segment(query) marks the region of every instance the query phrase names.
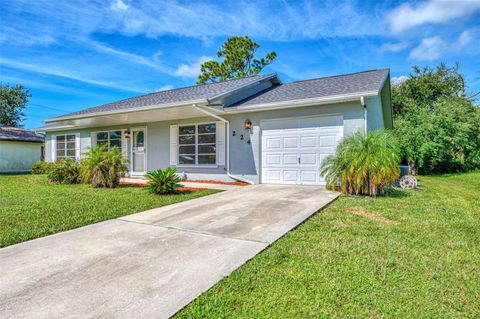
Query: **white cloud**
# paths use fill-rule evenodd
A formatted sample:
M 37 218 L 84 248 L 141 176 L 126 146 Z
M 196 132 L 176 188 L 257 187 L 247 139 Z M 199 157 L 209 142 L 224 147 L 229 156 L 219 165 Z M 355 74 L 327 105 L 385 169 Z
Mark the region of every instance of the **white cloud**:
M 460 35 L 457 42 L 460 47 L 464 47 L 468 45 L 472 41 L 473 37 L 471 31 L 469 30 L 464 30 Z
M 126 3 L 121 0 L 115 0 L 117 1 L 113 1 L 110 6 L 110 9 L 114 11 L 124 11 L 130 8 L 130 6 L 126 4 Z
M 112 48 L 103 44 L 99 42 L 87 39 L 80 39 L 78 40 L 88 47 L 100 52 L 115 56 L 123 60 L 133 63 L 149 67 L 158 71 L 167 73 L 169 71 L 159 63 L 159 57 L 162 53 L 158 51 L 156 52 L 152 59 L 134 54 L 124 51 Z
M 173 89 L 175 87 L 172 85 L 165 85 L 163 86 L 158 88 L 153 91 L 157 92 L 164 91 Z
M 207 61 L 212 60 L 213 60 L 213 58 L 208 56 L 201 56 L 198 60 L 191 64 L 180 64 L 177 68 L 174 73 L 174 75 L 182 77 L 190 78 L 194 78 L 198 76 L 200 73 L 200 68 L 201 64 Z
M 207 3 L 198 1 L 177 1 L 159 0 L 155 1 L 143 0 L 132 1 L 120 0 L 100 1 L 39 1 L 17 0 L 8 4 L 8 10 L 19 16 L 23 13 L 33 17 L 21 22 L 24 33 L 34 30 L 37 35 L 47 31 L 62 38 L 69 34 L 86 37 L 91 34 L 106 33 L 134 36 L 139 35 L 152 38 L 156 38 L 167 35 L 192 37 L 203 41 L 206 46 L 215 38 L 229 36 L 233 34 L 250 36 L 254 38 L 277 41 L 328 38 L 333 37 L 376 35 L 385 33 L 385 29 L 381 27 L 380 12 L 359 10 L 351 1 L 340 3 L 333 1 L 313 1 L 295 5 L 287 2 L 271 1 L 250 2 L 246 1 L 231 2 L 227 7 L 218 2 Z
M 410 45 L 410 43 L 406 42 L 399 42 L 397 43 L 386 43 L 381 45 L 380 47 L 380 51 L 383 52 L 399 52 L 409 47 Z
M 428 0 L 413 6 L 409 3 L 405 3 L 394 9 L 387 15 L 387 21 L 392 31 L 397 33 L 405 31 L 414 27 L 432 23 L 446 23 L 452 20 L 467 17 L 480 9 L 480 1 L 476 0 Z
M 51 34 L 47 33 L 40 34 L 36 33 L 28 32 L 22 32 L 10 26 L 2 25 L 0 28 L 0 43 L 22 45 L 30 46 L 31 45 L 37 45 L 46 46 L 57 43 L 57 41 Z
M 19 70 L 53 76 L 81 82 L 94 85 L 123 90 L 132 92 L 145 93 L 145 91 L 137 89 L 130 87 L 123 86 L 114 82 L 106 81 L 101 81 L 85 77 L 53 68 L 35 65 L 16 61 L 5 58 L 0 57 L 0 65 Z
M 22 78 L 24 77 L 19 77 L 4 75 L 2 73 L 2 82 L 15 83 L 23 84 L 28 88 L 32 87 L 60 93 L 65 94 L 69 94 L 77 96 L 93 96 L 95 95 L 88 92 L 71 88 L 63 85 L 59 85 L 48 82 L 41 82 L 33 80 L 28 77 Z
M 434 60 L 440 57 L 446 49 L 446 44 L 440 37 L 436 36 L 428 38 L 422 40 L 421 43 L 410 52 L 409 58 L 419 60 Z
M 464 30 L 458 37 L 456 41 L 452 40 L 447 42 L 438 36 L 423 39 L 418 46 L 413 49 L 410 53 L 409 58 L 419 60 L 434 60 L 440 57 L 445 54 L 454 53 L 464 49 L 471 43 L 474 37 L 471 30 Z
M 401 83 L 407 80 L 410 77 L 403 75 L 396 77 L 392 77 L 391 81 L 393 85 L 396 85 Z

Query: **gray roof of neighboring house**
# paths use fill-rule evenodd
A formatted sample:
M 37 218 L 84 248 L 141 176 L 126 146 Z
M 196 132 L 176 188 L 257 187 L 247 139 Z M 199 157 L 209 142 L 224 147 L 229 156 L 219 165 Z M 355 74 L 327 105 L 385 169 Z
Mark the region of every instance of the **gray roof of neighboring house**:
M 0 127 L 0 141 L 14 141 L 37 142 L 44 142 L 44 136 L 31 131 L 20 128 L 14 127 Z
M 198 100 L 206 99 L 210 99 L 222 94 L 235 90 L 263 79 L 275 77 L 275 74 L 260 75 L 252 76 L 240 79 L 202 85 L 197 85 L 181 88 L 150 93 L 145 95 L 130 98 L 78 111 L 63 115 L 56 118 L 60 120 L 64 117 L 93 114 L 102 112 L 106 112 L 127 110 L 133 108 L 143 107 L 166 104 L 181 103 Z
M 389 73 L 389 69 L 379 69 L 349 74 L 325 77 L 307 80 L 292 82 L 293 83 L 275 85 L 267 90 L 258 93 L 232 105 L 233 106 L 242 106 L 260 104 L 264 104 L 287 101 L 340 95 L 357 94 L 367 92 L 377 92 L 381 89 L 384 82 Z

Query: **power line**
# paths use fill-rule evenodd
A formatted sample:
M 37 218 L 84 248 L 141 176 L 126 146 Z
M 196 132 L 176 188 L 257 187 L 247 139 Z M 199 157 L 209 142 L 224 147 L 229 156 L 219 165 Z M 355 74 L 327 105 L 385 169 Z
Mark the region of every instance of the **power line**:
M 35 103 L 28 103 L 28 106 L 38 107 L 45 108 L 57 111 L 66 112 L 71 112 L 63 109 L 62 109 L 49 106 L 39 104 Z

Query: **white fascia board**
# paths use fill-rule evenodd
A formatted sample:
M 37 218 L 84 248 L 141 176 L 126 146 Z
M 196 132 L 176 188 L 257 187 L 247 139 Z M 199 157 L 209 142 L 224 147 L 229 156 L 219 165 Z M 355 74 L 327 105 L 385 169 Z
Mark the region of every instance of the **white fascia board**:
M 368 91 L 364 92 L 352 94 L 340 95 L 316 98 L 296 100 L 285 101 L 262 104 L 257 104 L 245 106 L 228 107 L 223 109 L 227 113 L 237 113 L 268 110 L 284 108 L 294 108 L 298 107 L 307 106 L 327 104 L 344 102 L 355 101 L 359 100 L 362 96 L 367 97 L 371 97 L 378 96 L 378 91 Z
M 85 128 L 84 126 L 66 125 L 61 125 L 57 126 L 44 126 L 33 129 L 33 131 L 38 132 L 44 132 L 61 131 L 76 130 L 80 129 Z
M 201 99 L 197 100 L 193 100 L 180 103 L 172 103 L 166 104 L 156 105 L 145 107 L 139 107 L 128 109 L 108 111 L 102 112 L 82 114 L 69 116 L 63 116 L 47 119 L 42 122 L 48 123 L 68 120 L 72 120 L 86 118 L 90 118 L 100 116 L 116 114 L 122 114 L 127 113 L 144 111 L 160 109 L 168 108 L 185 106 L 189 106 L 193 104 L 206 104 L 209 102 L 205 99 Z
M 387 79 L 388 79 L 389 75 L 390 75 L 390 71 L 388 71 L 381 83 L 381 84 L 378 90 L 378 95 L 380 95 L 383 88 Z

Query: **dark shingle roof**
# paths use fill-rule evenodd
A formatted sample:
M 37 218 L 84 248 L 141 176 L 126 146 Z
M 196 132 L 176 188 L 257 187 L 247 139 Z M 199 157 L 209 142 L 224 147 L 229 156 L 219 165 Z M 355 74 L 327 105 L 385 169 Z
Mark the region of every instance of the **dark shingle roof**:
M 375 91 L 379 91 L 385 79 L 389 72 L 389 69 L 382 69 L 378 70 L 373 70 L 350 74 L 326 77 L 294 82 L 292 83 L 275 85 L 269 89 L 249 97 L 231 106 L 241 106 L 279 102 L 304 99 L 351 94 Z
M 70 113 L 56 118 L 60 120 L 62 117 L 66 117 L 91 114 L 103 112 L 127 110 L 132 108 L 145 107 L 157 105 L 179 103 L 212 98 L 216 96 L 239 88 L 254 82 L 274 76 L 273 74 L 260 75 L 252 76 L 240 79 L 202 85 L 198 85 L 152 93 L 140 96 L 130 98 Z
M 35 133 L 35 132 L 15 127 L 0 127 L 0 140 L 15 141 L 39 142 L 43 142 L 44 138 L 43 135 Z

